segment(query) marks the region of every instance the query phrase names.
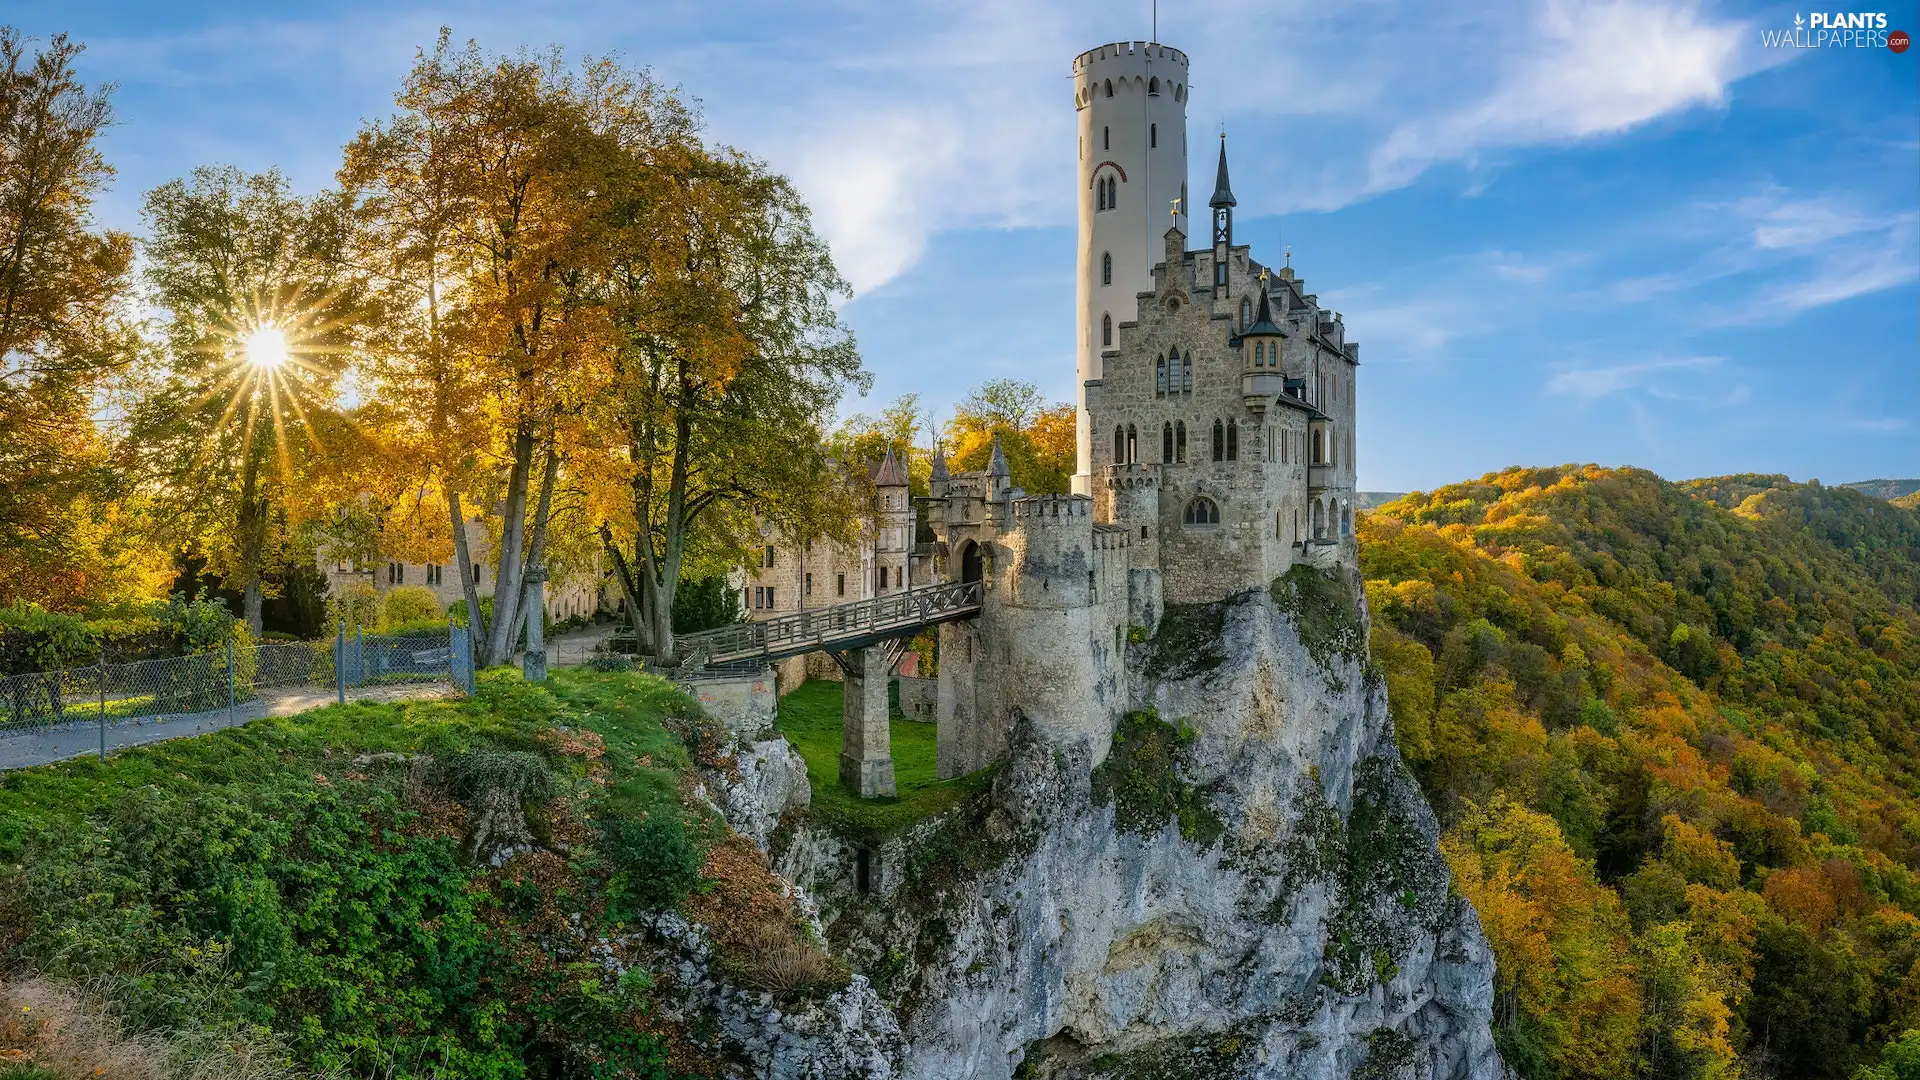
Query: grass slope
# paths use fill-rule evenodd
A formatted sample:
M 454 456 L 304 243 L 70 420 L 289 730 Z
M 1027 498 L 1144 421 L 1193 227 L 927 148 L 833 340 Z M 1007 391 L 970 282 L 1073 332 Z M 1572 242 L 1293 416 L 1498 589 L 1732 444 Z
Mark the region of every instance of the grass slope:
M 696 764 L 715 765 L 716 727 L 670 684 L 645 675 L 564 670 L 537 687 L 504 670 L 484 673 L 474 699 L 334 706 L 208 735 L 0 776 L 0 993 L 52 993 L 108 1014 L 112 1030 L 186 1046 L 166 1075 L 235 1076 L 242 1056 L 264 1063 L 254 1076 L 285 1072 L 513 1080 L 530 1077 L 661 1078 L 712 1074 L 713 1066 L 656 1012 L 652 971 L 672 961 L 641 940 L 617 946 L 631 973 L 615 979 L 584 948 L 596 938 L 613 940 L 640 910 L 676 906 L 709 928 L 721 970 L 741 983 L 779 993 L 808 993 L 845 982 L 846 974 L 811 942 L 759 856 L 692 799 Z M 519 804 L 536 846 L 496 867 L 471 856 L 471 843 L 490 809 Z M 0 1051 L 45 1056 L 57 1033 L 20 1023 L 0 1028 Z M 50 1080 L 78 1080 L 49 1057 Z
M 806 759 L 813 798 L 813 813 L 825 823 L 861 839 L 878 840 L 958 805 L 985 784 L 986 772 L 944 781 L 935 778 L 936 728 L 931 724 L 908 720 L 895 711 L 890 720 L 890 737 L 898 796 L 893 798 L 863 799 L 839 780 L 839 757 L 842 744 L 843 691 L 840 683 L 813 679 L 785 696 L 780 703 L 776 726 Z

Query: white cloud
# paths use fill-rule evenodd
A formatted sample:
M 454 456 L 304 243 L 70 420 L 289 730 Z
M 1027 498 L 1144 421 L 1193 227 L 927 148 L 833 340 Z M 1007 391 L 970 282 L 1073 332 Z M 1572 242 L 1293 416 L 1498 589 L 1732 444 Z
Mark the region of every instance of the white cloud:
M 1439 115 L 1416 115 L 1394 130 L 1373 154 L 1371 186 L 1376 190 L 1403 186 L 1437 161 L 1469 158 L 1485 149 L 1570 141 L 1618 132 L 1678 111 L 1723 103 L 1727 86 L 1747 71 L 1739 45 L 1745 24 L 1708 18 L 1695 5 L 1626 0 L 1603 2 L 1547 0 L 1533 12 L 1533 33 L 1499 35 L 1490 40 L 1494 55 L 1484 58 L 1497 74 L 1483 92 L 1441 110 Z
M 1590 402 L 1632 389 L 1644 391 L 1643 396 L 1672 396 L 1671 373 L 1718 368 L 1723 361 L 1719 356 L 1698 356 L 1657 360 L 1601 367 L 1571 368 L 1560 372 L 1547 382 L 1545 389 L 1548 394 L 1574 397 L 1583 402 Z

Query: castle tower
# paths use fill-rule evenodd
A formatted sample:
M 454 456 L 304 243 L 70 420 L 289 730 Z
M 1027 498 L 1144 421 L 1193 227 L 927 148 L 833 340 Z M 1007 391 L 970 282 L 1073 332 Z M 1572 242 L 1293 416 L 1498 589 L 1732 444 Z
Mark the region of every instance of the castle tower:
M 907 472 L 890 447 L 872 478 L 876 494 L 875 581 L 876 594 L 903 591 L 907 586 L 908 557 L 913 541 L 912 513 Z
M 1216 302 L 1227 295 L 1229 284 L 1228 264 L 1232 240 L 1232 215 L 1237 202 L 1231 191 L 1226 153 L 1226 137 L 1224 131 L 1220 134 L 1220 143 L 1215 190 L 1209 201 L 1212 218 L 1212 238 L 1215 297 Z
M 1103 353 L 1117 346 L 1117 325 L 1134 320 L 1137 293 L 1151 290 L 1150 268 L 1160 257 L 1158 240 L 1170 225 L 1188 234 L 1186 114 L 1189 60 L 1183 52 L 1160 44 L 1138 41 L 1113 43 L 1081 54 L 1073 62 L 1075 104 L 1080 118 L 1075 197 L 1079 207 L 1077 303 L 1077 461 L 1072 491 L 1092 495 L 1092 436 L 1083 383 L 1103 377 Z

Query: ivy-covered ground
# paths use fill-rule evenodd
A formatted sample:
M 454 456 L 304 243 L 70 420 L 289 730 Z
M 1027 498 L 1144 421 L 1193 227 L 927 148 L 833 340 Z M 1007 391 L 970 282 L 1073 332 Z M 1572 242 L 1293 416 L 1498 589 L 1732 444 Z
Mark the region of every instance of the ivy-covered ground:
M 708 928 L 725 975 L 780 994 L 817 993 L 847 978 L 810 940 L 751 846 L 730 834 L 691 799 L 695 765 L 726 768 L 714 726 L 666 682 L 639 674 L 559 671 L 542 687 L 503 671 L 484 674 L 475 699 L 336 706 L 228 731 L 0 777 L 0 994 L 10 1009 L 0 1028 L 0 1070 L 80 1077 L 344 1072 L 399 1077 L 664 1077 L 710 1075 L 711 1065 L 655 1007 L 669 983 L 631 921 L 648 910 L 676 907 Z M 591 962 L 587 945 L 611 941 L 626 973 Z M 107 1030 L 74 1058 L 72 1031 Z

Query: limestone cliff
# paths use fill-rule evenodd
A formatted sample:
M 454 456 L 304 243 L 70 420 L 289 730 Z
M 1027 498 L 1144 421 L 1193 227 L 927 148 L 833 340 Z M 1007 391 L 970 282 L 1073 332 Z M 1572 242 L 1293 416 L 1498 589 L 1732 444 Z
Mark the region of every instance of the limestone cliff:
M 1145 705 L 1120 724 L 1109 747 L 1046 745 L 1015 717 L 1009 752 L 982 796 L 959 810 L 874 846 L 791 821 L 770 840 L 778 870 L 811 898 L 827 936 L 864 973 L 854 989 L 891 1009 L 884 1053 L 863 1055 L 853 1075 L 976 1080 L 1022 1077 L 1504 1077 L 1490 1034 L 1492 959 L 1470 905 L 1450 892 L 1432 815 L 1397 757 L 1382 682 L 1368 670 L 1357 583 L 1300 567 L 1269 589 L 1166 613 L 1153 637 L 1128 646 L 1132 700 Z M 854 1067 L 844 1055 L 824 1071 L 792 1052 L 777 1062 L 744 1048 L 760 1075 L 823 1076 Z M 730 817 L 753 816 L 736 795 L 727 800 Z M 752 831 L 766 836 L 762 809 Z

